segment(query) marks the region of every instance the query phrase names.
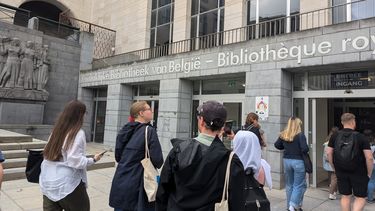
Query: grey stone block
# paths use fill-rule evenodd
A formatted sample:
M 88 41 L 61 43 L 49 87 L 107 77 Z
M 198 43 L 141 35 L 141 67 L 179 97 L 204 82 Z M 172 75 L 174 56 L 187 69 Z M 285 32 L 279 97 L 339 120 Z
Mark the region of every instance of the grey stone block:
M 360 61 L 360 53 L 350 53 L 346 54 L 341 54 L 337 55 L 323 56 L 323 64 L 326 64 L 339 63 L 343 61 L 348 62 L 356 62 Z
M 352 22 L 336 24 L 329 26 L 321 28 L 323 29 L 323 34 L 327 34 L 340 32 L 344 31 L 353 30 L 359 29 L 360 25 L 360 22 L 358 21 L 352 21 Z

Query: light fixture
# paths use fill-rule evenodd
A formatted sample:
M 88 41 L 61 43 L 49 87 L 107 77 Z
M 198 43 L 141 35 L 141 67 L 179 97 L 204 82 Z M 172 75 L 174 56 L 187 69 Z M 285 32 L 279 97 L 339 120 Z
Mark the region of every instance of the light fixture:
M 346 89 L 344 92 L 344 94 L 353 94 L 353 91 L 350 89 Z

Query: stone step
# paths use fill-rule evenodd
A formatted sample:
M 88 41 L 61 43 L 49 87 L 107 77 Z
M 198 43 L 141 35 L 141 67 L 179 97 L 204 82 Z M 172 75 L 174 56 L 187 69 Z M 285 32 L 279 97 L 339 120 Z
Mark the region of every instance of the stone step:
M 48 143 L 44 141 L 35 141 L 35 138 L 33 142 L 15 143 L 0 143 L 0 148 L 2 151 L 13 150 L 18 150 L 35 149 L 40 149 L 44 148 L 44 146 Z
M 13 159 L 6 159 L 4 163 L 3 161 L 3 168 L 6 169 L 22 167 L 26 167 L 27 158 L 15 158 Z
M 33 138 L 31 136 L 27 135 L 25 135 L 8 131 L 0 129 L 0 143 L 15 143 L 28 142 L 32 142 Z
M 5 150 L 7 151 L 2 151 L 3 154 L 6 160 L 8 159 L 19 158 L 27 158 L 28 156 L 28 151 L 26 150 Z
M 26 179 L 25 170 L 27 168 L 23 167 L 17 167 L 19 168 L 14 168 L 4 169 L 4 176 L 3 180 L 6 181 L 22 179 Z M 92 170 L 107 168 L 113 167 L 115 166 L 115 162 L 113 161 L 99 161 L 99 162 L 93 165 L 88 168 L 89 171 Z

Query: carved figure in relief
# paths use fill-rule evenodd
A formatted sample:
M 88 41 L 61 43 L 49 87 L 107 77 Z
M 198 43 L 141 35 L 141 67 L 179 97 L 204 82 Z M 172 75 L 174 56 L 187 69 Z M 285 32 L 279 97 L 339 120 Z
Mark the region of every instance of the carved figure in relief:
M 28 89 L 32 89 L 33 87 L 33 75 L 34 67 L 36 63 L 36 59 L 34 47 L 35 46 L 33 42 L 31 41 L 27 41 L 25 49 L 21 51 L 21 55 L 23 56 L 21 63 L 20 72 L 18 81 L 17 86 L 21 88 Z
M 19 55 L 21 50 L 20 45 L 20 40 L 17 38 L 13 38 L 11 42 L 11 45 L 6 49 L 6 53 L 8 56 L 3 70 L 0 76 L 0 87 L 5 87 L 14 88 L 17 83 L 18 77 L 19 77 L 20 63 Z

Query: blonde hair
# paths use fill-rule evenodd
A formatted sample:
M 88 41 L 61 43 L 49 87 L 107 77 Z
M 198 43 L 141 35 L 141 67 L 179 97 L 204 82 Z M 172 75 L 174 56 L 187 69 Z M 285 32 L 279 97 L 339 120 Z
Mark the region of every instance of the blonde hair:
M 147 103 L 146 101 L 138 101 L 134 103 L 133 103 L 130 109 L 130 116 L 134 118 L 137 118 L 139 114 L 139 112 L 144 111 L 146 107 Z
M 343 115 L 342 113 L 341 120 L 342 124 L 348 123 L 349 122 L 353 120 L 355 120 L 355 115 L 351 113 L 344 113 Z
M 302 122 L 299 118 L 295 117 L 291 117 L 290 119 L 289 117 L 288 123 L 284 130 L 280 133 L 280 138 L 288 142 L 292 142 L 294 138 L 297 134 L 301 133 L 302 129 L 301 131 Z

